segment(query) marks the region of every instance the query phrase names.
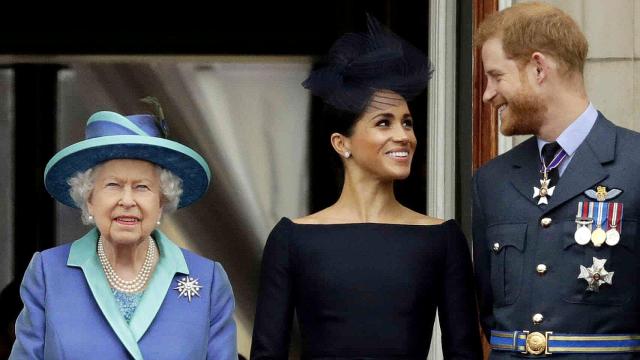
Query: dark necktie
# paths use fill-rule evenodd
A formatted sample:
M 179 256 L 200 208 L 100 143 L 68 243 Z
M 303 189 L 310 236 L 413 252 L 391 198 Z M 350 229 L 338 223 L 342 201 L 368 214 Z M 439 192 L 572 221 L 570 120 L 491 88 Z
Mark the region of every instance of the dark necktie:
M 544 165 L 548 167 L 551 163 L 553 159 L 558 153 L 561 149 L 561 146 L 557 142 L 553 142 L 544 145 L 541 152 L 544 160 Z M 551 180 L 549 187 L 556 186 L 559 178 L 559 165 L 553 169 L 547 171 L 547 178 Z

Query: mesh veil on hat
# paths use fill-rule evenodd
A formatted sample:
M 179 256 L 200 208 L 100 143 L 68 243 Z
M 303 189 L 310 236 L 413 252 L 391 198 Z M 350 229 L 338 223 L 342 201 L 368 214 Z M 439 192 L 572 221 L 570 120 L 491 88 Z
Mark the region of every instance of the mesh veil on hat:
M 174 141 L 166 139 L 166 125 L 161 117 L 160 121 L 153 115 L 146 114 L 125 116 L 109 111 L 102 111 L 94 114 L 88 119 L 85 134 L 86 139 L 60 150 L 48 163 L 45 170 L 44 178 L 46 190 L 57 200 L 71 207 L 77 207 L 69 194 L 70 186 L 66 181 L 80 171 L 85 171 L 103 162 L 115 159 L 136 159 L 148 161 L 169 170 L 182 179 L 183 190 L 178 207 L 182 208 L 194 202 L 204 194 L 211 180 L 211 172 L 205 160 L 191 148 Z
M 390 90 L 399 94 L 408 101 L 420 94 L 427 85 L 433 71 L 431 64 L 425 54 L 415 47 L 385 28 L 374 18 L 367 15 L 368 33 L 347 33 L 337 40 L 332 46 L 329 52 L 327 65 L 312 72 L 302 85 L 315 95 L 320 97 L 328 104 L 338 109 L 360 114 L 367 106 L 374 92 L 378 90 Z

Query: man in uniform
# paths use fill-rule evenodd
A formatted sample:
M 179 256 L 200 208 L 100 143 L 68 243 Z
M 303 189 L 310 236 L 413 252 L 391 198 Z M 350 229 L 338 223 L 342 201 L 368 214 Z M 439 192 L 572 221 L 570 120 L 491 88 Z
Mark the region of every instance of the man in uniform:
M 473 234 L 475 267 L 481 322 L 492 349 L 491 359 L 510 359 L 516 357 L 545 357 L 568 359 L 640 359 L 640 240 L 638 236 L 640 212 L 640 134 L 615 126 L 589 102 L 584 86 L 583 70 L 588 47 L 585 37 L 573 20 L 561 10 L 546 4 L 525 3 L 516 5 L 490 17 L 477 30 L 476 45 L 481 47 L 483 65 L 488 81 L 483 97 L 499 113 L 501 120 L 500 130 L 505 135 L 535 135 L 523 143 L 479 169 L 474 178 Z

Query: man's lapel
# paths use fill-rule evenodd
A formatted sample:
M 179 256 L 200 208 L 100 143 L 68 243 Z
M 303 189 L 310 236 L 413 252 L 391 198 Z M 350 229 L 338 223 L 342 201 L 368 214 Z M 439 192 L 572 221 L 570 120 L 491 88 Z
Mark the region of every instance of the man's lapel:
M 578 148 L 575 153 L 560 179 L 553 195 L 544 211 L 548 212 L 554 209 L 587 190 L 608 177 L 608 172 L 602 164 L 615 160 L 616 130 L 615 125 L 610 122 L 599 112 L 598 118 L 586 139 Z
M 534 136 L 522 143 L 518 148 L 513 150 L 512 157 L 512 165 L 513 173 L 509 177 L 513 185 L 521 194 L 521 195 L 538 207 L 539 198 L 534 198 L 534 186 L 539 188 L 541 179 L 539 154 L 536 139 Z M 494 176 L 503 176 L 505 175 L 497 174 Z

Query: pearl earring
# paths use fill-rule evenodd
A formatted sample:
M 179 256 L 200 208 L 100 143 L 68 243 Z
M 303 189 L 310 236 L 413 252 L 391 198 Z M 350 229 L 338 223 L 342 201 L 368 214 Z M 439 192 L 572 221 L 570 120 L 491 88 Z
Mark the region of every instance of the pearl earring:
M 88 218 L 89 221 L 93 221 L 94 219 L 95 218 L 91 215 L 89 215 Z
M 158 225 L 162 224 L 161 223 L 160 219 L 158 219 L 156 223 Z
M 346 157 L 347 159 L 351 157 L 351 153 L 349 151 L 345 151 L 344 155 L 345 159 Z

